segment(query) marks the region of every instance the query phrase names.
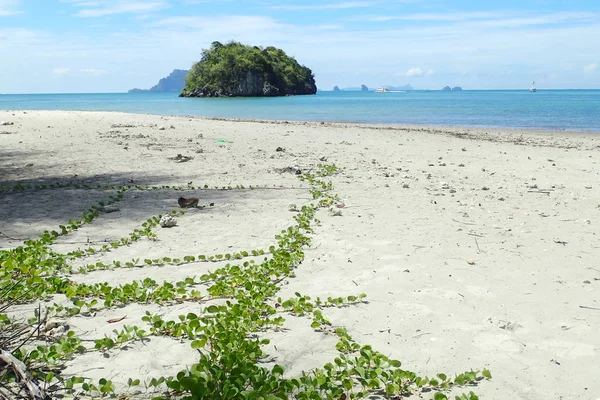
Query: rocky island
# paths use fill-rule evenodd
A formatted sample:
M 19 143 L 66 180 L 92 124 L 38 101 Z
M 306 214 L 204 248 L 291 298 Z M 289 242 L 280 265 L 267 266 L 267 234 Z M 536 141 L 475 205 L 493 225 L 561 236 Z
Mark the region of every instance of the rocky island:
M 168 76 L 163 78 L 159 80 L 158 84 L 149 89 L 141 89 L 135 88 L 128 91 L 130 93 L 153 92 L 181 92 L 185 86 L 185 79 L 189 71 L 187 70 L 175 69 Z
M 462 87 L 458 86 L 456 86 L 452 88 L 449 87 L 451 86 L 446 86 L 441 90 L 446 91 L 461 91 L 463 90 Z
M 264 49 L 256 46 L 249 46 L 233 41 L 224 45 L 219 42 L 213 42 L 210 48 L 203 51 L 201 60 L 193 65 L 187 77 L 185 86 L 179 97 L 253 97 L 315 94 L 317 90 L 313 74 L 310 69 L 299 64 L 293 57 L 289 57 L 283 50 L 270 46 Z

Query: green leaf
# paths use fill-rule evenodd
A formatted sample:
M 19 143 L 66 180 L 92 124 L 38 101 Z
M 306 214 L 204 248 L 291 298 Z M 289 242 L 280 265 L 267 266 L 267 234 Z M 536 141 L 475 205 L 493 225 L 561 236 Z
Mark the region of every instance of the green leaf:
M 175 391 L 179 391 L 181 390 L 181 386 L 180 382 L 176 381 L 177 380 L 174 380 L 167 382 L 167 387 Z
M 447 396 L 444 394 L 440 392 L 437 392 L 434 396 L 434 400 L 448 400 Z
M 391 384 L 386 386 L 386 394 L 388 395 L 392 395 L 397 394 L 400 390 L 400 388 L 398 384 Z
M 214 305 L 212 305 L 206 308 L 206 310 L 207 312 L 212 313 L 217 313 L 219 311 L 219 307 Z
M 201 339 L 192 341 L 191 346 L 194 349 L 200 349 L 205 347 L 207 340 L 207 339 L 204 335 Z
M 401 362 L 397 360 L 390 360 L 390 363 L 392 367 L 397 368 L 401 367 Z
M 346 390 L 350 390 L 354 387 L 353 382 L 351 378 L 347 378 L 343 380 L 343 385 Z
M 492 379 L 492 377 L 491 373 L 488 369 L 484 369 L 482 373 L 483 376 L 488 379 Z

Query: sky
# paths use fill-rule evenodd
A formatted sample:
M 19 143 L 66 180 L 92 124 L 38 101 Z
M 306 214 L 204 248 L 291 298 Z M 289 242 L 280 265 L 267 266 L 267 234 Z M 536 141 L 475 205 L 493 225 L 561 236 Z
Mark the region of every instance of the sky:
M 250 45 L 279 47 L 312 70 L 320 90 L 366 85 L 372 87 L 410 84 L 416 89 L 440 89 L 445 86 L 461 86 L 465 89 L 528 89 L 534 80 L 538 89 L 600 88 L 600 0 L 287 0 L 0 0 L 0 93 L 65 93 L 124 92 L 134 87 L 149 88 L 176 68 L 189 69 L 213 41 L 227 42 L 234 40 Z

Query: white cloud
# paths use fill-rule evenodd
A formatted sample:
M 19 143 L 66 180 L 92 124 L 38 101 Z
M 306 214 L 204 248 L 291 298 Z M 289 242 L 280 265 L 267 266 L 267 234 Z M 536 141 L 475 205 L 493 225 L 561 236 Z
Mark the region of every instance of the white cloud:
M 251 30 L 259 28 L 266 29 L 270 29 L 284 26 L 271 17 L 246 15 L 220 15 L 216 16 L 177 16 L 164 18 L 156 22 L 154 26 L 165 26 L 175 28 L 187 28 L 216 30 L 216 28 L 220 28 L 224 31 L 235 30 Z
M 585 73 L 591 73 L 597 70 L 598 66 L 598 64 L 594 63 L 586 65 L 584 68 L 583 67 Z
M 271 9 L 290 10 L 296 10 L 300 11 L 305 10 L 311 10 L 344 9 L 361 8 L 370 7 L 374 5 L 374 1 L 345 1 L 347 2 L 329 3 L 324 4 L 304 5 L 282 5 L 272 6 Z
M 108 72 L 107 71 L 103 69 L 87 68 L 85 69 L 80 69 L 80 72 L 85 75 L 92 76 L 101 76 L 106 74 Z
M 52 73 L 55 75 L 63 75 L 68 73 L 72 70 L 70 68 L 62 67 L 55 67 L 54 69 L 53 67 Z
M 419 77 L 424 75 L 423 70 L 422 72 L 421 68 L 412 68 L 408 70 L 405 75 L 408 77 Z
M 424 70 L 418 67 L 414 68 L 412 68 L 407 71 L 404 75 L 408 77 L 416 77 L 431 76 L 434 72 L 434 70 L 430 68 L 426 70 Z
M 352 20 L 364 20 L 378 22 L 397 20 L 420 22 L 457 23 L 467 23 L 477 26 L 483 26 L 487 28 L 496 27 L 501 27 L 534 26 L 561 23 L 570 23 L 593 22 L 598 19 L 599 14 L 592 12 L 558 12 L 542 14 L 536 13 L 529 13 L 525 11 L 498 11 L 494 12 L 471 12 L 449 13 L 422 13 L 391 15 L 367 15 L 359 17 L 353 17 Z
M 21 13 L 18 9 L 19 4 L 21 0 L 0 0 L 0 17 L 5 16 L 9 16 Z
M 465 12 L 461 13 L 425 13 L 390 15 L 369 15 L 358 17 L 354 17 L 351 19 L 360 20 L 365 20 L 378 22 L 385 21 L 399 20 L 433 22 L 453 22 L 483 19 L 497 19 L 504 15 L 513 15 L 509 14 L 484 12 Z
M 246 44 L 267 45 L 295 42 L 297 37 L 303 37 L 304 43 L 310 43 L 311 35 L 316 34 L 322 37 L 323 31 L 329 31 L 335 27 L 329 25 L 321 27 L 315 26 L 304 29 L 295 25 L 282 23 L 275 19 L 267 16 L 239 15 L 216 15 L 218 16 L 195 17 L 191 16 L 169 17 L 158 21 L 153 25 L 160 29 L 153 32 L 159 41 L 163 38 L 171 38 L 165 41 L 173 41 L 173 38 L 181 38 L 182 43 L 199 43 L 192 38 L 206 38 L 206 45 L 215 40 L 225 42 L 232 40 L 240 41 Z
M 192 5 L 203 4 L 219 2 L 230 2 L 234 0 L 184 0 L 184 3 L 188 5 Z
M 18 46 L 24 46 L 34 44 L 41 44 L 48 40 L 48 35 L 43 32 L 19 28 L 0 28 L 0 49 L 2 49 L 4 45 L 11 45 L 11 47 Z
M 81 9 L 74 14 L 74 16 L 81 17 L 100 17 L 118 14 L 138 14 L 152 12 L 167 8 L 169 6 L 168 2 L 164 0 L 152 1 L 124 0 L 123 1 L 107 0 L 96 1 L 80 0 L 61 0 L 61 2 L 69 3 Z

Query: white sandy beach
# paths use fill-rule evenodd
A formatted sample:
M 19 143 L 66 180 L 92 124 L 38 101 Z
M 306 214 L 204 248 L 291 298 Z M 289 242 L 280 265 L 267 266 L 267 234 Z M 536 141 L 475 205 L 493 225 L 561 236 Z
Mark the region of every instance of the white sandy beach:
M 321 210 L 312 243 L 294 278 L 285 281 L 279 296 L 287 299 L 297 292 L 314 297 L 366 295 L 367 304 L 323 311 L 333 325 L 346 327 L 355 340 L 403 362 L 404 367 L 426 377 L 442 371 L 450 375 L 488 368 L 494 377 L 472 389 L 483 399 L 600 399 L 600 134 L 541 132 L 513 130 L 368 126 L 326 123 L 228 121 L 196 118 L 104 113 L 51 111 L 0 111 L 0 120 L 15 123 L 0 127 L 0 186 L 21 183 L 46 184 L 71 181 L 123 185 L 266 186 L 270 189 L 126 192 L 117 212 L 102 215 L 96 221 L 58 240 L 55 250 L 67 251 L 121 238 L 152 216 L 176 209 L 178 195 L 200 197 L 200 204 L 214 206 L 187 212 L 173 229 L 157 229 L 158 242 L 143 240 L 101 255 L 86 257 L 81 264 L 193 254 L 211 254 L 267 248 L 275 242 L 274 236 L 292 223 L 291 203 L 301 206 L 312 201 L 308 186 L 291 173 L 279 173 L 276 169 L 290 167 L 307 171 L 326 160 L 341 169 L 331 180 L 345 206 L 336 218 Z M 97 190 L 66 189 L 0 193 L 0 249 L 18 246 L 23 241 L 76 217 L 107 194 Z M 95 378 L 107 377 L 122 388 L 128 377 L 148 378 L 173 375 L 198 359 L 188 342 L 153 336 L 144 344 L 137 342 L 127 350 L 88 353 L 69 363 L 65 373 Z M 287 316 L 286 331 L 266 334 L 272 341 L 265 349 L 273 361 L 284 366 L 289 377 L 330 362 L 336 356 L 335 339 L 312 330 L 306 319 Z M 94 317 L 69 317 L 68 325 L 80 338 L 97 339 L 125 324 L 143 326 L 141 319 L 149 309 L 171 319 L 194 310 L 197 304 L 184 303 L 172 306 L 133 305 L 99 311 Z M 74 281 L 85 283 L 108 282 L 113 285 L 149 277 L 173 282 L 217 268 L 226 262 L 109 270 L 71 276 Z M 171 158 L 180 154 L 194 157 L 189 162 L 175 163 Z M 30 311 L 38 304 L 18 306 L 15 312 Z M 108 324 L 106 320 L 126 316 L 122 322 Z

